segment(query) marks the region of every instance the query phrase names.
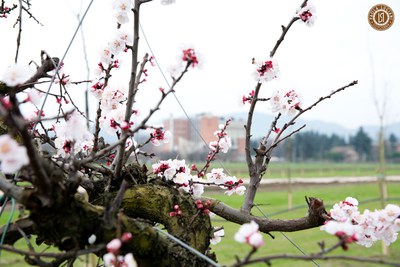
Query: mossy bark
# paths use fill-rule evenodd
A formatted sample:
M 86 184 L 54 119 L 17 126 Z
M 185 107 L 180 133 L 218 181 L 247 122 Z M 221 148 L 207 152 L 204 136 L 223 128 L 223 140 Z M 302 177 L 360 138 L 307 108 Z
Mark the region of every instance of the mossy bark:
M 132 187 L 126 191 L 123 199 L 122 206 L 124 213 L 129 216 L 134 218 L 138 217 L 143 218 L 162 224 L 169 233 L 180 239 L 201 252 L 205 252 L 209 245 L 211 230 L 211 225 L 209 216 L 204 214 L 201 210 L 197 210 L 192 197 L 188 194 L 182 192 L 176 189 L 160 185 L 147 184 Z M 174 210 L 174 205 L 178 205 L 183 215 L 175 216 L 170 216 L 170 212 Z
M 171 240 L 161 235 L 153 228 L 158 223 L 160 227 L 164 226 L 168 232 L 202 253 L 206 254 L 208 250 L 210 237 L 212 229 L 209 217 L 201 211 L 197 210 L 193 198 L 188 194 L 167 185 L 144 184 L 133 186 L 127 189 L 124 195 L 120 211 L 115 218 L 115 225 L 110 227 L 104 223 L 104 214 L 105 210 L 103 206 L 96 206 L 80 198 L 74 197 L 67 197 L 58 205 L 47 209 L 41 208 L 35 208 L 31 210 L 29 228 L 25 229 L 27 234 L 36 234 L 38 243 L 44 242 L 66 251 L 77 251 L 89 247 L 88 240 L 89 235 L 95 234 L 97 238 L 96 244 L 106 244 L 117 235 L 117 227 L 121 228 L 121 232 L 130 232 L 133 236 L 132 241 L 123 245 L 121 254 L 132 252 L 140 266 L 207 266 L 207 263 Z M 171 217 L 169 214 L 174 205 L 179 205 L 183 215 Z M 99 257 L 107 251 L 103 250 L 98 253 Z M 9 240 L 16 240 L 16 237 Z M 18 231 L 13 234 L 18 235 Z

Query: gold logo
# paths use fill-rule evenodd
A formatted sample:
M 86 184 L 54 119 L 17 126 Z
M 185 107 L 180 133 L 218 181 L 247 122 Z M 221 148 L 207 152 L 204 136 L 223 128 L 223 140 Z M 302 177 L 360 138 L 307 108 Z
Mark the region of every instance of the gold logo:
M 388 29 L 393 25 L 395 17 L 394 14 L 393 10 L 388 6 L 384 4 L 379 4 L 374 6 L 370 9 L 370 10 L 368 14 L 368 21 L 372 28 L 379 31 L 383 31 Z

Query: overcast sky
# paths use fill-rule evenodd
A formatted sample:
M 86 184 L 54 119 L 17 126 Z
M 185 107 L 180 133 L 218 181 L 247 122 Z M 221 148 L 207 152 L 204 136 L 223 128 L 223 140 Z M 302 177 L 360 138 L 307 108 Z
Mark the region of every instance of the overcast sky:
M 302 95 L 306 106 L 335 89 L 356 80 L 360 83 L 307 113 L 304 118 L 336 122 L 350 128 L 356 128 L 362 125 L 376 125 L 380 122 L 373 102 L 372 77 L 375 77 L 375 92 L 380 103 L 387 99 L 386 124 L 400 121 L 399 101 L 400 97 L 400 52 L 400 9 L 397 1 L 385 1 L 395 12 L 395 23 L 389 30 L 381 32 L 372 29 L 368 23 L 367 16 L 369 9 L 379 2 L 363 0 L 327 0 L 314 2 L 317 10 L 317 19 L 313 27 L 308 27 L 298 21 L 291 29 L 275 56 L 281 71 L 281 79 L 262 85 L 262 96 L 268 97 L 273 90 L 298 90 Z M 205 60 L 202 69 L 190 72 L 176 88 L 177 96 L 188 113 L 193 114 L 209 111 L 219 115 L 240 111 L 246 111 L 249 107 L 241 105 L 241 96 L 252 90 L 256 84 L 251 75 L 252 67 L 250 59 L 267 57 L 281 34 L 281 25 L 287 25 L 302 0 L 275 1 L 259 0 L 178 0 L 175 5 L 164 6 L 157 0 L 142 6 L 142 25 L 155 55 L 164 71 L 175 59 L 182 44 L 192 44 Z M 86 7 L 89 1 L 54 0 L 32 0 L 32 12 L 44 27 L 25 17 L 23 26 L 20 62 L 39 61 L 40 50 L 44 49 L 51 55 L 61 57 L 78 23 L 76 15 Z M 109 1 L 95 0 L 83 25 L 90 65 L 93 70 L 99 60 L 98 51 L 107 41 L 115 26 L 110 11 Z M 16 16 L 0 20 L 1 43 L 0 56 L 0 70 L 13 63 L 17 32 L 12 26 Z M 158 69 L 149 67 L 149 80 L 141 90 L 137 105 L 143 113 L 157 100 L 158 86 L 167 87 Z M 65 71 L 74 80 L 86 79 L 86 69 L 82 51 L 82 41 L 79 35 L 65 61 Z M 170 97 L 157 116 L 184 116 L 174 99 Z M 85 86 L 81 85 L 69 89 L 82 101 Z M 142 37 L 139 57 L 149 50 Z M 269 112 L 268 104 L 260 104 L 257 111 Z M 120 75 L 119 82 L 123 81 L 125 75 Z M 128 59 L 124 62 L 129 65 Z

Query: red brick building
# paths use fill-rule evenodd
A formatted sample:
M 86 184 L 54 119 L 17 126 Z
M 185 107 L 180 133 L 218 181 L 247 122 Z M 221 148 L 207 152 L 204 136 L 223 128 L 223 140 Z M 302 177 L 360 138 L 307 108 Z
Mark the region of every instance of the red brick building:
M 204 140 L 208 145 L 210 141 L 217 140 L 213 132 L 217 131 L 220 124 L 225 124 L 226 119 L 215 116 L 215 115 L 202 113 L 204 114 L 199 114 L 191 118 L 191 122 L 186 118 L 175 118 L 171 117 L 170 119 L 164 121 L 164 127 L 172 133 L 173 137 L 169 144 L 164 145 L 162 149 L 165 152 L 170 152 L 177 151 L 182 157 L 188 153 L 188 147 L 190 147 L 191 152 L 205 150 Z M 228 126 L 227 131 L 232 140 L 232 147 L 229 153 L 230 155 L 230 159 L 243 159 L 245 154 L 245 138 L 244 121 L 231 121 L 230 125 Z

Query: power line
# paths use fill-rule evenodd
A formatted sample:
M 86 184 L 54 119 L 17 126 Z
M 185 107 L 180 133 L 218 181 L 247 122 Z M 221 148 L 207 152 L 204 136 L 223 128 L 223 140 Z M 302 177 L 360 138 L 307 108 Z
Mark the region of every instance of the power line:
M 205 255 L 199 252 L 199 251 L 188 245 L 179 239 L 160 229 L 156 227 L 153 227 L 156 231 L 166 236 L 172 240 L 176 243 L 180 245 L 184 248 L 188 250 L 200 258 L 206 261 L 213 266 L 217 267 L 221 267 L 220 265 L 209 258 Z
M 294 247 L 304 255 L 306 256 L 307 254 L 290 238 L 285 234 L 284 233 L 280 231 L 279 233 L 283 235 Z M 268 216 L 263 212 L 259 206 L 260 205 L 255 205 L 255 206 L 261 213 L 267 220 L 268 218 Z M 311 260 L 314 264 L 315 265 L 319 267 L 320 267 L 320 265 L 312 259 Z
M 205 147 L 210 151 L 211 151 L 207 143 L 195 125 L 193 121 L 189 116 L 187 112 L 183 106 L 181 102 L 175 93 L 176 92 L 172 92 L 174 97 L 190 124 L 190 125 L 203 142 Z M 162 69 L 148 40 L 143 28 L 141 24 L 139 24 L 142 33 L 145 41 L 148 47 L 161 74 L 169 89 L 171 86 Z M 222 162 L 219 158 L 215 158 L 228 175 L 231 175 Z
M 42 105 L 39 113 L 38 114 L 37 122 L 34 124 L 32 133 L 33 132 L 34 132 L 39 121 L 40 121 L 41 113 L 42 112 L 47 101 L 48 96 L 52 86 L 55 80 L 55 78 L 58 74 L 62 63 L 66 57 L 71 47 L 73 42 L 75 39 L 78 32 L 82 25 L 82 23 L 86 16 L 94 0 L 91 0 L 82 17 L 79 21 L 78 25 L 70 41 L 62 58 L 58 64 L 55 70 L 55 73 L 51 80 L 49 87 L 47 91 Z M 52 63 L 54 64 L 54 60 Z

